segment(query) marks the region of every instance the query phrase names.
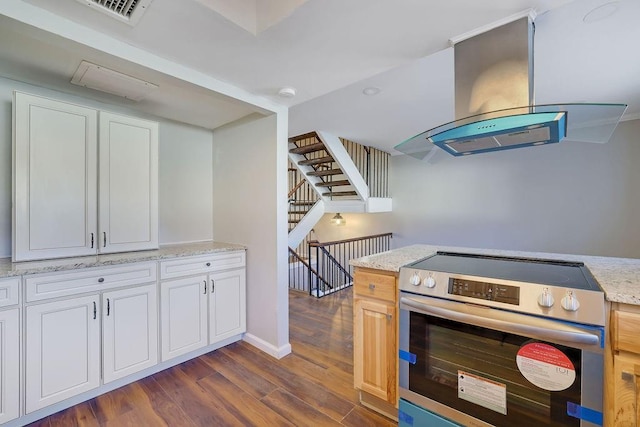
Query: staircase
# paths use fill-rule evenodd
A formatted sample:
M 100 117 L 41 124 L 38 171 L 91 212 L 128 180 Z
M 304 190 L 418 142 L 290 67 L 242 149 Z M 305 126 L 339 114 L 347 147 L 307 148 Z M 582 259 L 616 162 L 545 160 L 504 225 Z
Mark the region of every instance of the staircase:
M 318 131 L 289 138 L 290 182 L 297 182 L 289 193 L 289 247 L 296 248 L 314 226 L 324 213 L 365 212 L 382 212 L 391 210 L 391 199 L 387 197 L 370 197 L 369 188 L 358 167 L 339 138 L 325 132 Z M 368 159 L 369 152 L 367 147 L 361 146 L 366 154 Z M 371 167 L 367 162 L 366 171 Z M 300 188 L 305 188 L 301 195 Z M 364 169 L 364 165 L 360 165 L 360 169 Z

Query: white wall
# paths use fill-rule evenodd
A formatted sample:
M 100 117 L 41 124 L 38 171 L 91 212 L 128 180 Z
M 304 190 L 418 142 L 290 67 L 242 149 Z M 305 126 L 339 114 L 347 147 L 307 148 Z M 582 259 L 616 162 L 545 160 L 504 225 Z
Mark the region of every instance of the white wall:
M 337 226 L 331 223 L 331 219 L 336 213 L 329 213 L 324 215 L 321 219 L 314 227 L 315 236 L 319 242 L 327 242 L 393 232 L 393 225 L 390 221 L 394 212 L 386 213 L 373 213 L 369 214 L 361 213 L 341 213 L 341 215 L 346 221 L 345 226 Z
M 141 115 L 132 110 L 66 94 L 40 87 L 0 77 L 0 257 L 11 257 L 11 184 L 12 168 L 11 164 L 12 152 L 12 91 L 17 90 L 90 107 L 159 121 L 159 212 L 160 244 L 212 239 L 212 167 L 211 163 L 212 143 L 212 131 L 153 117 Z
M 421 243 L 474 247 L 640 258 L 640 120 L 621 122 L 608 144 L 565 142 L 548 146 L 521 149 L 460 158 L 455 158 L 443 152 L 437 154 L 429 164 L 406 156 L 392 157 L 393 230 L 395 247 Z
M 247 334 L 244 339 L 278 358 L 290 352 L 288 337 L 287 233 L 286 227 L 287 191 L 286 115 L 273 116 L 253 117 L 214 130 L 214 234 L 216 241 L 226 241 L 247 245 Z

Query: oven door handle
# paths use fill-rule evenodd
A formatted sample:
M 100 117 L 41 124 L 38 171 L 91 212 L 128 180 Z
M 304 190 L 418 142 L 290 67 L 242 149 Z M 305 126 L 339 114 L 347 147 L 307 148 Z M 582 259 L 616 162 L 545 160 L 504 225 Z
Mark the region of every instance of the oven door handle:
M 400 303 L 417 310 L 421 313 L 459 322 L 515 334 L 537 339 L 571 345 L 594 346 L 600 347 L 600 336 L 580 329 L 574 326 L 559 321 L 546 319 L 515 313 L 495 310 L 490 308 L 474 306 L 462 303 L 436 300 L 431 300 L 426 304 L 410 297 L 400 297 Z

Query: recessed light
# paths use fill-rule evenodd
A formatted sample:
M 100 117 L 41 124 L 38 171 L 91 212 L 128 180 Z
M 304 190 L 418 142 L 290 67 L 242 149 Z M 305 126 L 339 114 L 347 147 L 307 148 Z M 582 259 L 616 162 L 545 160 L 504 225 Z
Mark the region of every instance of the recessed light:
M 619 7 L 619 1 L 613 1 L 601 5 L 593 9 L 586 14 L 583 18 L 583 23 L 592 23 L 603 20 L 611 16 L 618 11 Z
M 291 87 L 283 87 L 278 91 L 278 95 L 281 97 L 286 98 L 292 98 L 296 95 L 296 91 L 295 88 Z
M 381 91 L 379 88 L 375 87 L 367 87 L 363 89 L 362 93 L 368 96 L 372 96 L 377 95 Z

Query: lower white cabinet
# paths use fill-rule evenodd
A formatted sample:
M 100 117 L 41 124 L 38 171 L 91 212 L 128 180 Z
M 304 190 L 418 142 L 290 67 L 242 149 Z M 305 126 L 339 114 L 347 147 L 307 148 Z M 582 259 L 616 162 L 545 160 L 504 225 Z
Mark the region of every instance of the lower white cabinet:
M 218 272 L 161 282 L 161 320 L 162 360 L 167 360 L 242 333 L 246 332 L 246 289 L 245 268 Z
M 132 288 L 102 293 L 103 315 L 103 372 L 104 384 L 112 381 L 155 365 L 158 361 L 157 284 L 153 284 Z
M 26 310 L 26 414 L 100 386 L 101 360 L 101 345 L 102 341 L 103 378 L 106 383 L 157 364 L 157 291 L 156 284 L 136 287 L 69 299 L 28 306 Z
M 19 308 L 0 311 L 0 424 L 13 420 L 19 416 L 20 386 L 20 364 L 19 318 Z
M 26 359 L 25 363 L 26 375 L 26 414 L 31 412 L 100 386 L 100 317 L 98 312 L 100 299 L 99 294 L 98 294 L 26 307 Z

